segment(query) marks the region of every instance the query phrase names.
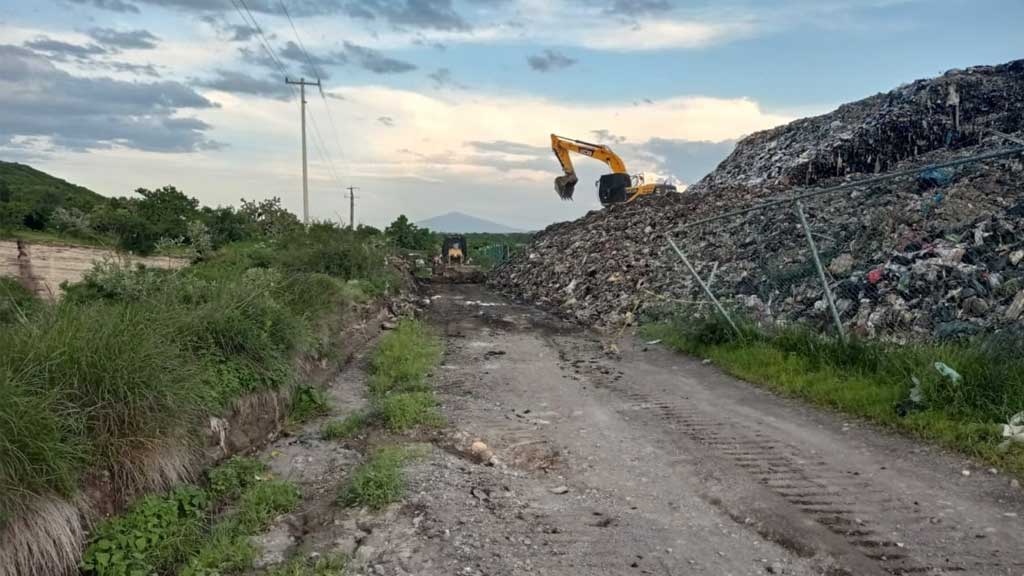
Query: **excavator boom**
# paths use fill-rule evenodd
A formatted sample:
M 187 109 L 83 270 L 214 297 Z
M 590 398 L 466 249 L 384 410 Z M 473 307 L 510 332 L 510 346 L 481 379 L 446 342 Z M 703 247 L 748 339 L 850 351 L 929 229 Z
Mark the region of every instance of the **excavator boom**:
M 574 152 L 604 162 L 616 174 L 628 174 L 625 164 L 621 158 L 607 146 L 585 142 L 552 134 L 551 138 L 552 148 L 565 174 L 555 179 L 555 189 L 561 199 L 571 201 L 578 179 L 569 153 Z

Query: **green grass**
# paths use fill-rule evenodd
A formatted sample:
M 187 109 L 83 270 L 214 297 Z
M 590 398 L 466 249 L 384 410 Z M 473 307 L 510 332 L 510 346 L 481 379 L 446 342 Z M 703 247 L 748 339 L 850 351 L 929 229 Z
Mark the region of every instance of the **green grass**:
M 405 484 L 402 472 L 402 466 L 408 455 L 405 449 L 398 447 L 379 448 L 367 462 L 361 465 L 354 471 L 351 479 L 339 495 L 339 503 L 344 506 L 364 506 L 374 510 L 379 510 L 400 499 L 405 491 Z
M 439 363 L 442 352 L 440 341 L 426 326 L 415 320 L 403 319 L 397 327 L 382 338 L 371 361 L 371 376 L 369 384 L 371 394 L 375 397 L 382 397 L 391 392 L 416 392 L 429 390 L 426 379 L 431 370 Z
M 219 501 L 236 500 L 251 486 L 265 478 L 266 474 L 266 466 L 254 458 L 249 457 L 235 456 L 226 462 L 209 471 L 207 475 L 209 492 L 213 498 Z
M 83 574 L 91 576 L 122 576 L 177 573 L 187 576 L 219 576 L 242 573 L 250 569 L 258 553 L 250 538 L 266 529 L 276 517 L 293 509 L 299 501 L 298 489 L 289 482 L 267 479 L 267 467 L 250 458 L 236 457 L 210 471 L 207 487 L 183 486 L 164 496 L 149 496 L 136 503 L 125 514 L 106 520 L 97 527 L 85 552 L 81 567 Z M 218 509 L 227 510 L 219 519 L 214 519 Z
M 334 420 L 324 425 L 321 429 L 321 437 L 327 440 L 342 440 L 351 438 L 355 436 L 365 429 L 371 421 L 371 415 L 366 412 L 357 412 L 343 419 Z
M 317 387 L 305 385 L 296 387 L 293 391 L 289 416 L 289 424 L 299 424 L 307 422 L 315 418 L 329 414 L 330 410 L 330 402 L 325 392 Z
M 381 274 L 368 272 L 368 265 L 381 266 L 382 254 L 346 232 L 318 230 L 314 240 L 285 238 L 233 245 L 198 264 L 176 271 L 130 268 L 115 262 L 100 263 L 79 283 L 67 287 L 65 299 L 56 305 L 33 300 L 21 287 L 6 279 L 0 281 L 0 438 L 0 522 L 18 511 L 26 496 L 53 492 L 70 498 L 87 470 L 111 472 L 118 490 L 131 490 L 143 474 L 153 448 L 189 446 L 208 415 L 221 413 L 243 394 L 284 389 L 294 382 L 296 357 L 315 354 L 332 333 L 323 326 L 335 326 L 345 306 L 380 294 Z M 291 419 L 303 420 L 325 413 L 322 393 L 299 387 Z M 360 252 L 360 262 L 347 266 L 330 246 L 315 246 L 316 242 L 344 244 L 337 253 Z M 308 254 L 292 260 L 291 248 L 315 254 L 333 253 L 332 263 L 318 263 Z
M 1024 408 L 1024 340 L 1016 333 L 999 334 L 967 342 L 899 345 L 853 339 L 846 343 L 797 328 L 786 328 L 767 334 L 754 329 L 749 323 L 741 322 L 742 337 L 738 337 L 722 320 L 714 318 L 703 320 L 678 319 L 646 325 L 642 331 L 645 338 L 658 338 L 671 348 L 710 360 L 728 373 L 786 395 L 793 396 L 933 441 L 1024 476 L 1024 446 L 1017 445 L 1001 448 L 1000 425 Z M 943 375 L 935 368 L 938 361 L 950 366 L 961 376 L 958 382 Z M 919 406 L 908 401 L 915 381 L 920 383 L 923 401 Z
M 435 427 L 442 427 L 446 424 L 446 420 L 437 409 L 437 401 L 432 392 L 405 392 L 390 394 L 375 401 L 373 405 L 373 418 L 388 430 L 394 432 L 401 432 L 418 426 Z

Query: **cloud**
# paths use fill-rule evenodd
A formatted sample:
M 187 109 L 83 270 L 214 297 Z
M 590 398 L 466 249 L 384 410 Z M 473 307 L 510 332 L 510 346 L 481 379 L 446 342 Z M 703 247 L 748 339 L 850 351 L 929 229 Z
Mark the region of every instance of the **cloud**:
M 63 62 L 71 60 L 88 61 L 95 57 L 108 54 L 107 49 L 95 44 L 82 45 L 62 41 L 43 36 L 24 43 L 25 47 L 44 54 L 56 61 Z
M 656 138 L 652 138 L 638 147 L 639 153 L 654 162 L 656 171 L 673 175 L 690 184 L 694 183 L 713 170 L 732 152 L 736 143 L 735 138 L 717 142 Z
M 305 75 L 316 78 L 325 79 L 331 78 L 327 66 L 343 65 L 349 63 L 349 58 L 346 53 L 338 51 L 330 53 L 326 56 L 320 56 L 311 51 L 303 52 L 302 48 L 294 42 L 288 40 L 285 47 L 277 51 L 278 57 L 297 63 Z
M 144 30 L 119 31 L 111 28 L 92 28 L 88 33 L 96 42 L 105 47 L 116 49 L 151 49 L 156 48 L 159 38 L 148 31 Z
M 395 123 L 393 118 L 389 116 L 381 116 L 377 118 L 377 122 L 382 125 L 388 127 L 394 127 Z
M 67 0 L 82 5 L 90 5 L 94 7 L 111 11 L 125 13 L 140 13 L 139 9 L 133 4 L 120 0 Z
M 229 25 L 228 30 L 231 34 L 231 40 L 238 42 L 246 42 L 253 38 L 257 33 L 256 28 L 246 25 Z
M 362 68 L 377 74 L 391 74 L 408 72 L 417 69 L 416 65 L 400 60 L 385 56 L 379 51 L 366 47 L 354 44 L 347 41 L 344 44 L 345 52 L 349 58 Z
M 639 15 L 644 15 L 659 14 L 670 11 L 675 7 L 667 0 L 615 0 L 605 11 L 606 13 L 633 17 Z
M 525 156 L 544 155 L 552 153 L 552 148 L 504 140 L 496 140 L 492 141 L 469 141 L 464 144 L 481 153 L 498 153 L 512 155 L 521 155 Z
M 97 66 L 107 68 L 119 72 L 148 76 L 154 78 L 158 78 L 161 76 L 155 65 L 151 64 L 140 64 L 118 61 L 109 61 L 111 62 L 95 63 Z
M 342 9 L 350 17 L 367 20 L 380 20 L 398 28 L 431 29 L 449 31 L 461 31 L 470 29 L 469 23 L 454 9 L 452 0 L 349 0 L 343 4 Z
M 551 49 L 546 49 L 539 55 L 528 56 L 527 61 L 530 68 L 536 71 L 545 72 L 567 68 L 577 63 L 577 60 Z
M 192 83 L 197 86 L 213 89 L 236 94 L 243 94 L 261 96 L 284 100 L 290 98 L 292 94 L 292 89 L 281 80 L 266 78 L 261 78 L 237 71 L 221 69 L 217 69 L 213 77 L 202 79 L 193 79 Z
M 232 10 L 231 3 L 208 0 L 134 0 L 134 3 L 121 0 L 67 0 L 78 4 L 89 5 L 98 8 L 116 12 L 129 13 L 140 13 L 139 5 L 144 5 L 189 11 L 208 13 L 224 12 Z M 342 0 L 290 0 L 288 5 L 290 13 L 295 16 L 313 16 L 337 13 L 342 10 Z M 244 3 L 252 12 L 279 15 L 281 10 L 278 0 L 248 0 Z M 415 4 L 416 0 L 409 0 Z
M 575 42 L 590 49 L 623 52 L 651 51 L 671 49 L 692 49 L 705 47 L 749 34 L 755 29 L 749 22 L 742 21 L 726 23 L 715 23 L 658 18 L 639 20 L 628 26 L 619 25 L 613 30 L 590 30 L 571 39 Z
M 435 88 L 439 89 L 444 88 L 465 89 L 466 86 L 456 81 L 450 69 L 446 68 L 439 68 L 427 75 L 428 78 L 433 81 Z
M 0 140 L 15 136 L 48 138 L 57 146 L 79 150 L 101 149 L 117 146 L 160 152 L 187 152 L 215 148 L 220 145 L 207 138 L 208 124 L 196 118 L 178 116 L 182 111 L 214 108 L 215 104 L 183 84 L 176 82 L 128 82 L 106 78 L 79 77 L 58 69 L 46 58 L 26 49 L 8 45 L 0 45 Z
M 620 144 L 626 142 L 626 137 L 618 136 L 605 129 L 599 129 L 597 130 L 591 130 L 591 134 L 595 136 L 599 143 L 605 143 Z

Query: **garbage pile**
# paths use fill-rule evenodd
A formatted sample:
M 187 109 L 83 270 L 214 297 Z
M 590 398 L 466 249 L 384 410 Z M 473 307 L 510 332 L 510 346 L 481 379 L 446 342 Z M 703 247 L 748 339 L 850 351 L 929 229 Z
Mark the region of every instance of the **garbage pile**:
M 642 312 L 667 305 L 711 309 L 704 294 L 665 239 L 668 232 L 722 301 L 757 319 L 782 323 L 811 322 L 826 330 L 831 317 L 801 224 L 790 203 L 700 225 L 693 222 L 791 195 L 808 187 L 826 187 L 887 172 L 931 165 L 1017 145 L 990 130 L 1024 137 L 1024 62 L 957 70 L 844 106 L 831 113 L 747 136 L 718 168 L 683 194 L 646 198 L 591 213 L 573 222 L 556 224 L 538 234 L 530 248 L 492 273 L 489 283 L 516 297 L 550 306 L 584 324 L 608 327 L 634 323 Z M 846 329 L 873 337 L 942 339 L 1020 324 L 1024 318 L 1024 164 L 1019 155 L 949 168 L 808 199 L 805 211 Z

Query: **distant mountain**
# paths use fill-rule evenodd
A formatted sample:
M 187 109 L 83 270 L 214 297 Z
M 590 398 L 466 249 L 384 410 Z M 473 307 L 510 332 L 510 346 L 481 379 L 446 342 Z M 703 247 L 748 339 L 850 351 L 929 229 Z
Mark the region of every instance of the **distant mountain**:
M 522 230 L 515 229 L 504 225 L 458 212 L 452 212 L 415 223 L 418 226 L 438 232 L 457 233 L 491 233 L 502 234 L 522 232 Z

